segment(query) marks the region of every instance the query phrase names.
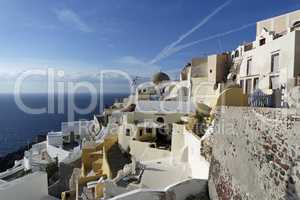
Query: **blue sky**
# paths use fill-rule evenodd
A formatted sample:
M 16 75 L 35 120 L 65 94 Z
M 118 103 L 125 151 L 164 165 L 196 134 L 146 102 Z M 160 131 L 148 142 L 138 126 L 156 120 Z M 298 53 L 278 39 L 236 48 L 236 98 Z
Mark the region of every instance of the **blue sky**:
M 244 41 L 252 41 L 255 36 L 255 22 L 259 20 L 300 9 L 300 0 L 234 0 L 230 1 L 220 0 L 114 0 L 92 0 L 86 1 L 72 0 L 50 1 L 28 0 L 24 1 L 12 0 L 1 0 L 0 5 L 0 68 L 0 92 L 9 92 L 13 90 L 14 80 L 19 73 L 24 70 L 50 67 L 59 70 L 64 70 L 65 74 L 78 80 L 89 80 L 89 76 L 93 79 L 97 71 L 104 69 L 116 69 L 126 71 L 131 75 L 148 76 L 157 71 L 166 71 L 174 76 L 191 58 L 234 49 L 238 45 Z M 43 80 L 28 80 L 24 86 L 24 92 L 41 92 L 45 91 L 47 81 Z M 250 25 L 246 28 L 234 33 L 195 44 L 186 48 L 176 48 L 188 43 L 239 28 L 245 25 Z M 109 90 L 117 92 L 124 90 L 117 81 L 110 85 Z

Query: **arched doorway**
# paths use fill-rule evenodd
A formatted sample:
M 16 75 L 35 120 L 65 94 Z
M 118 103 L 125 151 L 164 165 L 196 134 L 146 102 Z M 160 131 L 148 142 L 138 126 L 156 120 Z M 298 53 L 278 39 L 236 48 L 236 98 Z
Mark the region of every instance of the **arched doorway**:
M 164 118 L 163 117 L 159 117 L 155 120 L 160 123 L 164 123 Z
M 300 21 L 295 21 L 297 22 L 294 22 L 292 26 L 292 30 L 296 30 L 295 29 L 300 27 Z

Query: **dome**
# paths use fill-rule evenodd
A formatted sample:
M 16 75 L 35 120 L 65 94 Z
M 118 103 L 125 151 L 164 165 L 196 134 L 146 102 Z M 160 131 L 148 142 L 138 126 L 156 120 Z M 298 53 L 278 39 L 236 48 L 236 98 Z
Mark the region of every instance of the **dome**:
M 165 73 L 161 72 L 154 74 L 153 79 L 152 78 L 153 83 L 158 84 L 164 81 L 168 81 L 170 80 L 169 76 Z

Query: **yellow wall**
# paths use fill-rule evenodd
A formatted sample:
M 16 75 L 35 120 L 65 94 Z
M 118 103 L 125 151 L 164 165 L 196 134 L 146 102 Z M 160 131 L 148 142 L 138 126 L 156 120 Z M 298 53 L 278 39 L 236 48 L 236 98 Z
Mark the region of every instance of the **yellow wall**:
M 215 106 L 248 106 L 247 96 L 244 94 L 241 88 L 230 88 L 225 90 L 219 95 L 219 96 L 216 102 Z
M 101 151 L 103 147 L 103 144 L 96 144 L 92 145 L 88 145 L 83 147 L 82 152 L 82 176 L 86 176 L 88 172 L 88 171 L 92 170 L 93 165 L 92 164 L 96 161 L 100 159 L 102 159 L 102 153 Z
M 71 200 L 76 198 L 76 191 L 64 191 L 66 192 L 62 192 L 61 197 L 62 200 Z
M 104 184 L 100 183 L 99 183 L 96 185 L 95 194 L 96 199 L 98 199 L 102 198 L 104 194 L 103 195 Z
M 69 191 L 63 192 L 61 196 L 63 200 L 69 200 L 67 197 L 68 195 L 77 196 L 79 195 L 79 192 L 80 188 L 85 187 L 88 182 L 95 181 L 99 180 L 102 177 L 107 177 L 111 178 L 111 175 L 110 168 L 107 161 L 107 156 L 106 152 L 118 141 L 117 136 L 112 136 L 114 137 L 107 138 L 103 143 L 99 144 L 89 144 L 84 146 L 82 150 L 82 173 L 80 177 L 78 178 L 76 186 L 76 191 Z M 95 194 L 96 198 L 99 198 L 103 196 L 103 185 L 101 184 L 97 184 L 96 187 Z M 95 174 L 94 175 L 88 176 L 87 177 L 88 174 L 92 169 Z
M 210 81 L 206 78 L 193 78 L 192 81 L 192 100 L 196 103 L 204 103 L 208 105 L 210 105 L 210 102 L 216 99 L 217 98 L 218 90 L 214 90 L 215 82 Z
M 208 57 L 208 77 L 209 81 L 216 83 L 219 83 L 223 81 L 226 67 L 225 63 L 229 60 L 229 56 L 226 54 L 221 54 L 219 55 L 212 55 Z
M 116 136 L 115 136 L 105 139 L 104 143 L 103 152 L 103 161 L 102 168 L 103 174 L 107 175 L 108 178 L 112 178 L 112 176 L 109 164 L 108 163 L 107 156 L 107 152 L 114 144 L 118 142 L 118 137 Z
M 108 162 L 106 152 L 104 152 L 103 161 L 102 168 L 103 174 L 107 175 L 108 178 L 111 178 L 112 176 Z
M 118 141 L 117 136 L 112 136 L 114 137 L 107 138 L 103 143 L 99 144 L 89 144 L 83 147 L 82 152 L 82 175 L 78 178 L 76 186 L 76 191 L 69 191 L 63 192 L 61 196 L 63 200 L 69 200 L 67 197 L 69 194 L 76 197 L 77 198 L 79 194 L 79 190 L 83 187 L 89 182 L 98 180 L 102 177 L 107 177 L 111 178 L 111 175 L 110 168 L 107 161 L 107 151 Z M 103 184 L 97 184 L 96 187 L 95 194 L 96 198 L 99 198 L 103 196 Z M 86 175 L 92 170 L 95 172 L 95 175 L 89 176 Z

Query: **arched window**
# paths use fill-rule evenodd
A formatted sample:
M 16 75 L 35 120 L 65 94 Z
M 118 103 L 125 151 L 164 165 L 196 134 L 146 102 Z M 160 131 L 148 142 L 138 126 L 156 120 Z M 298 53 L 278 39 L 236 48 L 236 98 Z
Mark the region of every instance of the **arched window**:
M 296 21 L 295 23 L 294 21 L 292 28 L 291 27 L 292 31 L 299 27 L 300 27 L 300 21 Z
M 158 117 L 156 121 L 160 123 L 164 123 L 164 118 L 160 117 Z
M 239 51 L 237 49 L 235 52 L 235 57 L 239 57 Z
M 296 21 L 293 25 L 293 27 L 300 27 L 300 21 Z
M 265 38 L 261 38 L 259 42 L 260 46 L 264 46 L 262 45 L 266 44 L 266 39 Z

